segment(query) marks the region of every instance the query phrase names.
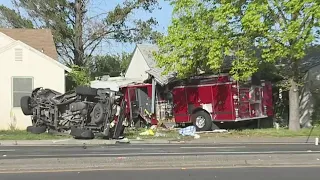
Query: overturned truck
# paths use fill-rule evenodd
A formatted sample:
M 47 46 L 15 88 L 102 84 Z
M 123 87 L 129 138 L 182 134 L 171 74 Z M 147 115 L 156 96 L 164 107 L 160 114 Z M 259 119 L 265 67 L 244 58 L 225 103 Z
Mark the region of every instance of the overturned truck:
M 124 130 L 124 124 L 125 122 L 123 109 L 125 104 L 121 94 L 118 93 L 109 89 L 99 89 L 83 86 L 79 86 L 73 91 L 62 94 L 51 89 L 46 89 L 41 87 L 34 89 L 30 96 L 26 96 L 22 97 L 20 102 L 22 111 L 25 115 L 31 115 L 32 126 L 27 127 L 27 131 L 32 133 L 39 134 L 48 131 L 63 133 L 69 132 L 74 138 L 91 139 L 95 137 L 95 135 L 99 135 L 105 138 L 111 138 L 116 139 L 120 138 Z

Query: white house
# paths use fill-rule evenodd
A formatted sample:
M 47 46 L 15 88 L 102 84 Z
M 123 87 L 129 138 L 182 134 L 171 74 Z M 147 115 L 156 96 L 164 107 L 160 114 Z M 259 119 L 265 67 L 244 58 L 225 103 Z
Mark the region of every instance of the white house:
M 1 85 L 0 92 L 0 99 L 1 103 L 0 108 L 0 129 L 8 129 L 12 128 L 19 129 L 24 129 L 31 124 L 31 120 L 29 116 L 23 115 L 20 106 L 20 98 L 23 96 L 29 95 L 34 88 L 39 87 L 51 88 L 57 91 L 64 93 L 65 91 L 65 75 L 66 71 L 70 71 L 70 69 L 58 62 L 58 57 L 51 31 L 47 29 L 0 29 L 0 61 L 2 65 L 0 65 L 0 81 Z
M 162 75 L 163 69 L 158 67 L 157 66 L 155 59 L 153 55 L 153 52 L 157 52 L 159 50 L 158 46 L 150 44 L 137 44 L 130 62 L 128 67 L 125 73 L 125 77 L 127 78 L 134 79 L 142 79 L 140 80 L 154 79 L 159 85 L 163 86 L 167 84 L 172 80 L 175 79 L 175 73 L 168 73 L 168 75 Z

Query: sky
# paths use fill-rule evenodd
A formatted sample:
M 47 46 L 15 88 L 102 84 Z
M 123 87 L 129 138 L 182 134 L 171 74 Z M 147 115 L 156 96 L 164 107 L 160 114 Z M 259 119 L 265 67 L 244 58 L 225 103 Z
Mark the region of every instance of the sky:
M 159 31 L 165 33 L 171 21 L 172 6 L 170 6 L 169 2 L 168 2 L 164 0 L 159 0 L 160 7 L 163 9 L 159 10 L 155 10 L 152 14 L 149 14 L 143 11 L 139 11 L 135 12 L 136 13 L 131 16 L 131 19 L 146 19 L 150 17 L 151 16 L 156 18 L 159 24 L 155 29 Z M 89 3 L 88 13 L 93 15 L 92 16 L 103 13 L 103 12 L 107 12 L 113 9 L 117 4 L 121 4 L 124 0 L 91 0 L 90 5 Z M 104 43 L 100 45 L 97 49 L 96 54 L 102 54 L 109 53 L 113 54 L 116 53 L 120 53 L 124 51 L 128 52 L 132 52 L 134 50 L 135 44 L 124 44 L 116 43 L 112 42 L 114 43 L 107 43 L 109 44 Z M 12 0 L 0 0 L 0 4 L 4 5 L 7 7 L 11 8 L 13 7 L 11 1 Z

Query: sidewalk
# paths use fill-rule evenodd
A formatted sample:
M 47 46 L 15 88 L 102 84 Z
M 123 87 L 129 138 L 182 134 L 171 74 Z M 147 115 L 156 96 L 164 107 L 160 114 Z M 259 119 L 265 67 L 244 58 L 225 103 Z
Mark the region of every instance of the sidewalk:
M 310 137 L 307 143 L 308 137 L 292 137 L 294 138 L 286 137 L 281 138 L 277 137 L 275 138 L 271 137 L 263 138 L 251 137 L 242 138 L 210 138 L 196 139 L 186 140 L 154 139 L 134 140 L 136 139 L 110 140 L 104 140 L 100 139 L 86 140 L 66 139 L 54 140 L 0 140 L 0 146 L 16 146 L 14 145 L 21 146 L 58 146 L 62 145 L 69 146 L 95 145 L 109 145 L 121 143 L 140 144 L 307 144 L 305 143 L 311 144 L 315 144 L 315 137 Z

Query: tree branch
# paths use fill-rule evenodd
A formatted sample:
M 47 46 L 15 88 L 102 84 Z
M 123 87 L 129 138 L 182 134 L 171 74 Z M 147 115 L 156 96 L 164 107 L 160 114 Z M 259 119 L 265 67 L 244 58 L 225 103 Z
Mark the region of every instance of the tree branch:
M 282 9 L 281 5 L 280 5 L 278 0 L 273 1 L 275 2 L 275 5 L 277 9 L 278 10 L 281 17 L 282 18 L 285 25 L 288 25 L 287 18 L 285 16 L 284 11 L 283 13 Z

